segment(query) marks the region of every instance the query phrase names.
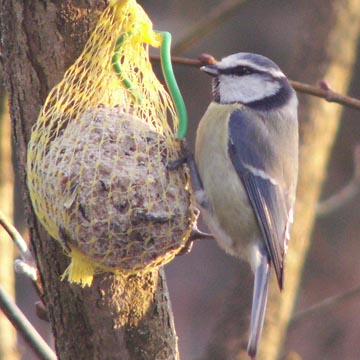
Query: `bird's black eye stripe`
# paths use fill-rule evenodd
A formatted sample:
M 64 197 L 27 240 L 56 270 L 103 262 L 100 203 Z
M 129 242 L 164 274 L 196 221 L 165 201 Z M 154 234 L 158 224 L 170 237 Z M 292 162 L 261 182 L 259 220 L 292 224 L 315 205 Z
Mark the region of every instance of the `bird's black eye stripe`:
M 237 76 L 241 76 L 248 75 L 252 73 L 253 73 L 253 69 L 249 68 L 251 67 L 243 66 L 238 66 L 234 68 L 233 69 L 233 74 Z
M 238 76 L 243 76 L 252 74 L 256 72 L 255 70 L 247 66 L 239 65 L 238 66 L 230 68 L 225 69 L 221 69 L 220 72 L 222 74 Z

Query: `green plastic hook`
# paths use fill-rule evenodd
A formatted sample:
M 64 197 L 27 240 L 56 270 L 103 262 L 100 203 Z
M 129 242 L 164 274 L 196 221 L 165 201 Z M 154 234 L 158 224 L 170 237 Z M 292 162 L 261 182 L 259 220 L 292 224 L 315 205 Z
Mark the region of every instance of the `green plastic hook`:
M 160 55 L 162 71 L 173 102 L 174 102 L 179 122 L 177 137 L 180 141 L 184 138 L 187 132 L 188 124 L 187 110 L 175 78 L 172 66 L 171 57 L 171 36 L 170 32 L 156 31 L 162 35 L 162 40 L 160 50 Z M 140 95 L 136 94 L 136 91 L 133 87 L 132 83 L 126 78 L 122 76 L 122 71 L 119 59 L 119 50 L 127 36 L 131 35 L 131 33 L 124 33 L 116 41 L 114 54 L 112 58 L 112 64 L 115 72 L 122 80 L 123 85 L 130 91 L 135 101 L 141 104 L 142 100 Z
M 175 105 L 179 121 L 179 125 L 178 130 L 177 137 L 180 141 L 184 138 L 187 132 L 188 124 L 188 120 L 186 107 L 182 96 L 175 78 L 172 66 L 171 57 L 171 34 L 168 32 L 158 32 L 162 34 L 161 52 L 160 54 L 162 70 L 165 80 L 167 86 L 169 90 L 171 96 Z

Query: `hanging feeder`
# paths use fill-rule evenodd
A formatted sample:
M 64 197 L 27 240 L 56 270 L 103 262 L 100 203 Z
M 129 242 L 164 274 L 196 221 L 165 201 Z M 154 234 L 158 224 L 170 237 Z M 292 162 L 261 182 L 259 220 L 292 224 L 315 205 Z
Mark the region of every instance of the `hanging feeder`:
M 187 241 L 194 218 L 188 186 L 188 173 L 182 169 L 168 171 L 167 164 L 181 156 L 180 141 L 185 135 L 187 127 L 186 110 L 172 72 L 170 57 L 170 34 L 154 31 L 150 20 L 142 8 L 133 0 L 112 1 L 102 14 L 81 55 L 66 72 L 61 82 L 52 89 L 45 102 L 33 130 L 28 148 L 27 181 L 33 206 L 39 220 L 52 237 L 60 243 L 72 261 L 63 276 L 83 286 L 91 284 L 94 274 L 108 271 L 126 275 L 149 270 L 169 262 L 182 248 Z M 149 46 L 161 48 L 162 68 L 171 96 L 155 76 L 149 58 Z

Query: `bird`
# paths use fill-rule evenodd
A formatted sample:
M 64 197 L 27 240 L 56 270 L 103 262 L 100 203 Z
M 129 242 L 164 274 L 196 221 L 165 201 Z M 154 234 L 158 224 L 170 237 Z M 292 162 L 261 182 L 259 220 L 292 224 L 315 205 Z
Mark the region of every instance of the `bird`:
M 249 262 L 254 275 L 254 283 L 249 338 L 247 351 L 250 358 L 255 360 L 258 350 L 265 316 L 270 275 L 272 267 L 276 275 L 278 286 L 282 291 L 284 282 L 284 267 L 294 213 L 294 207 L 298 175 L 298 162 L 299 142 L 297 109 L 298 101 L 296 94 L 285 75 L 273 61 L 264 56 L 251 53 L 242 52 L 225 57 L 214 64 L 204 66 L 200 69 L 212 77 L 212 101 L 200 121 L 196 132 L 195 151 L 190 166 L 194 196 L 206 224 L 219 244 L 227 253 Z

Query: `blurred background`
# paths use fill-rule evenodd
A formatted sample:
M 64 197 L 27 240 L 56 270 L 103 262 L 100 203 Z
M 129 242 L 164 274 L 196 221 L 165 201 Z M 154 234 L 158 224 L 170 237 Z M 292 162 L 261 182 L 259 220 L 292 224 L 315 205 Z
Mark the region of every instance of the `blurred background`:
M 214 241 L 205 240 L 195 243 L 190 254 L 179 257 L 165 267 L 178 337 L 181 359 L 195 359 L 202 356 L 210 341 L 218 320 L 227 304 L 226 299 L 238 280 L 237 274 L 249 266 L 227 255 L 219 249 Z M 274 60 L 291 79 L 298 80 L 292 60 L 297 51 L 309 13 L 308 2 L 292 0 L 250 0 L 242 2 L 227 18 L 224 22 L 214 27 L 208 35 L 200 39 L 179 55 L 194 58 L 203 53 L 209 53 L 217 59 L 236 52 L 252 52 L 262 54 Z M 305 266 L 295 312 L 300 311 L 331 296 L 338 295 L 360 285 L 360 196 L 358 195 L 344 206 L 328 215 L 318 219 L 312 235 L 312 243 Z M 287 337 L 284 354 L 295 352 L 303 359 L 360 359 L 360 294 L 359 293 L 336 305 L 298 321 L 291 326 Z M 160 0 L 156 1 L 138 1 L 150 15 L 156 29 L 172 32 L 174 47 L 202 19 L 222 2 L 213 0 Z M 336 143 L 333 148 L 322 197 L 326 199 L 348 183 L 354 172 L 353 159 L 354 147 L 360 140 L 360 111 L 345 109 Z M 192 147 L 198 122 L 211 100 L 211 88 L 210 79 L 196 68 L 174 65 L 174 70 L 188 109 L 190 125 L 188 139 Z M 19 305 L 47 340 L 51 341 L 50 330 L 47 323 L 40 320 L 34 315 L 34 304 L 37 298 L 28 279 L 16 275 L 16 297 Z M 21 198 L 15 173 L 15 224 L 26 235 Z M 360 98 L 360 62 L 358 59 L 348 95 Z M 35 359 L 20 339 L 24 360 Z M 1 86 L 2 105 L 4 110 L 5 94 Z M 308 95 L 300 95 L 300 112 L 304 98 Z M 2 111 L 5 121 L 9 121 L 6 111 Z M 323 79 L 313 78 L 313 85 Z M 201 221 L 199 228 L 207 230 Z M 155 63 L 154 68 L 159 72 L 159 66 Z M 252 288 L 248 288 L 251 297 Z

